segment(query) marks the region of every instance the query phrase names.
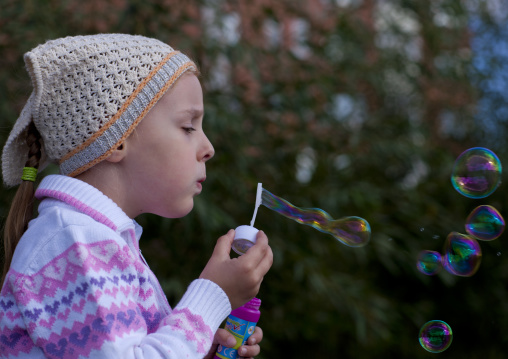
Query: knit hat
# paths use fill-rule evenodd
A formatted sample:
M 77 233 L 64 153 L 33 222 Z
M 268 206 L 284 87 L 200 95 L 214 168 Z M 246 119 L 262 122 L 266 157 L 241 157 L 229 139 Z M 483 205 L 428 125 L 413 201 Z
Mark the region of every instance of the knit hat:
M 39 169 L 43 169 L 50 162 L 58 163 L 62 175 L 76 176 L 108 157 L 129 135 L 141 120 L 182 74 L 189 70 L 197 73 L 197 67 L 189 58 L 161 41 L 141 36 L 118 34 L 102 34 L 96 35 L 70 37 L 49 41 L 24 54 L 24 58 L 34 89 L 13 128 L 4 147 L 2 157 L 2 168 L 4 183 L 10 187 L 20 183 L 24 165 L 28 157 L 28 148 L 25 142 L 27 128 L 32 119 L 42 138 L 42 155 Z

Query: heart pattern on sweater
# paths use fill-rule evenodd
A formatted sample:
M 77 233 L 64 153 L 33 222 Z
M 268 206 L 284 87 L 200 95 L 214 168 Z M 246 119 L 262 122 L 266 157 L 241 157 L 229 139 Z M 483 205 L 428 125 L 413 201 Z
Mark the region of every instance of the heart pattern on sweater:
M 48 278 L 54 279 L 55 280 L 62 281 L 66 273 L 67 264 L 67 260 L 66 259 L 62 257 L 55 261 L 49 265 L 44 269 L 44 275 Z
M 90 326 L 86 326 L 81 329 L 80 333 L 76 332 L 71 333 L 69 337 L 69 341 L 73 344 L 82 348 L 84 348 L 86 345 L 88 341 L 91 331 Z
M 90 248 L 90 254 L 101 261 L 106 264 L 109 264 L 110 261 L 113 256 L 118 252 L 119 248 L 119 247 L 115 242 L 106 243 L 106 244 L 102 243 L 100 244 Z
M 77 266 L 81 267 L 84 263 L 89 255 L 88 250 L 83 246 L 79 245 L 69 251 L 67 255 L 67 258 L 69 262 Z
M 44 277 L 38 274 L 32 277 L 27 277 L 23 279 L 22 278 L 23 287 L 24 289 L 37 295 L 39 292 L 44 283 Z
M 53 343 L 51 343 L 47 344 L 45 348 L 48 353 L 60 358 L 63 358 L 65 354 L 66 348 L 68 344 L 67 339 L 63 338 L 59 340 L 57 344 Z
M 0 338 L 0 343 L 1 343 L 9 347 L 10 348 L 14 348 L 19 341 L 23 335 L 19 333 L 15 332 L 15 333 L 10 334 L 8 338 L 6 335 L 1 335 Z

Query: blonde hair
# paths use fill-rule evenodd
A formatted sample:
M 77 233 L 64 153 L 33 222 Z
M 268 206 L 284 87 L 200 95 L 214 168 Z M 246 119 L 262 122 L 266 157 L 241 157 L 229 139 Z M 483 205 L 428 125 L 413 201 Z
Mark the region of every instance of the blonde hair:
M 33 181 L 23 181 L 18 188 L 11 205 L 8 216 L 6 220 L 4 231 L 4 260 L 2 274 L 0 281 L 0 288 L 2 287 L 9 269 L 15 249 L 20 239 L 27 228 L 29 222 L 33 216 L 34 190 L 35 186 Z M 28 154 L 28 159 L 24 167 L 32 167 L 38 169 L 41 156 L 41 145 L 40 141 L 41 137 L 33 122 L 31 122 L 27 128 L 26 143 L 29 149 Z

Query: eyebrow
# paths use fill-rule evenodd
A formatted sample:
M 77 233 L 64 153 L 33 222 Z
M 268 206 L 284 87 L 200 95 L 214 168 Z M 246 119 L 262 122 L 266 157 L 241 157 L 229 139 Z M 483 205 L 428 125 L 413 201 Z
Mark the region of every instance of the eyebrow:
M 193 119 L 202 117 L 204 115 L 204 111 L 200 109 L 196 108 L 189 108 L 178 112 L 181 114 L 185 114 L 190 115 Z

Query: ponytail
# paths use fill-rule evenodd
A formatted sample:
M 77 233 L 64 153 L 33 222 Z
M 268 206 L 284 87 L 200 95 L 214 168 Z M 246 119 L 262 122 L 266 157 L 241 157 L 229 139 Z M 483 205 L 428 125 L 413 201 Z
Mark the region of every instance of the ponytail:
M 15 248 L 33 216 L 34 188 L 34 181 L 23 180 L 18 188 L 14 198 L 5 224 L 4 233 L 4 262 L 2 274 L 0 282 L 0 288 L 2 287 L 7 273 L 10 267 Z M 41 137 L 33 122 L 31 122 L 27 129 L 26 143 L 29 149 L 28 154 L 28 159 L 24 167 L 31 167 L 38 169 L 41 156 L 41 145 L 40 141 Z

